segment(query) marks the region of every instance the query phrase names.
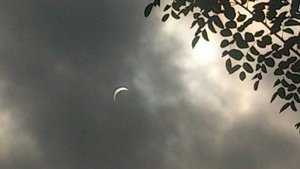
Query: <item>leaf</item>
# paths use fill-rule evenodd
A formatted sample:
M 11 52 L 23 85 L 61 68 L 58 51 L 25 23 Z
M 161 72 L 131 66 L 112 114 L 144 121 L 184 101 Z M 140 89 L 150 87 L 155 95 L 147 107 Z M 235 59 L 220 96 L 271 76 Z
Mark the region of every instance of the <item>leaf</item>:
M 262 64 L 261 67 L 262 72 L 267 73 L 267 70 L 265 64 Z
M 147 17 L 149 16 L 153 7 L 153 3 L 152 3 L 148 5 L 147 5 L 144 11 L 144 16 Z
M 261 80 L 262 78 L 262 74 L 261 73 L 257 73 L 252 79 L 253 80 L 257 78 L 257 79 Z
M 297 92 L 296 94 L 295 92 L 294 99 L 296 102 L 300 103 L 300 99 L 298 95 L 297 96 Z
M 295 102 L 293 100 L 290 105 L 291 109 L 296 112 L 297 110 L 296 105 L 295 107 Z
M 277 92 L 278 94 L 281 98 L 285 98 L 286 95 L 285 90 L 283 87 L 279 87 L 281 88 L 278 88 Z
M 239 77 L 241 81 L 244 81 L 246 77 L 246 75 L 244 71 L 242 71 L 241 73 L 240 71 Z
M 245 40 L 248 42 L 253 42 L 254 41 L 254 37 L 252 33 L 246 32 L 245 35 Z
M 241 65 L 236 65 L 232 67 L 229 73 L 231 74 L 235 72 L 241 68 Z
M 271 49 L 275 51 L 278 50 L 280 47 L 281 46 L 275 43 L 273 44 L 272 44 L 271 48 L 273 48 Z
M 190 8 L 185 8 L 181 10 L 178 14 L 179 16 L 182 12 L 184 15 L 185 16 L 187 16 L 190 10 L 188 9 Z
M 267 44 L 264 42 L 260 40 L 257 40 L 257 46 L 261 48 L 265 48 Z
M 300 72 L 300 60 L 297 60 L 297 62 L 293 64 L 292 63 L 291 70 L 294 72 Z M 290 61 L 289 63 L 291 63 Z
M 153 4 L 155 5 L 153 6 L 160 6 L 160 0 L 155 0 Z
M 261 65 L 260 64 L 256 64 L 256 71 L 257 71 L 261 69 Z
M 247 3 L 247 0 L 241 0 L 241 4 L 243 5 Z
M 162 18 L 162 21 L 165 22 L 166 22 L 169 17 L 169 14 L 165 14 Z
M 208 27 L 211 32 L 216 33 L 217 33 L 216 29 L 215 29 L 213 24 L 211 23 L 213 22 L 208 22 Z
M 206 23 L 204 19 L 204 18 L 201 17 L 197 19 L 197 21 L 199 28 L 203 28 L 204 27 Z
M 249 73 L 253 73 L 254 71 L 252 67 L 249 63 L 245 62 L 244 64 L 243 62 L 243 67 L 245 71 Z
M 278 67 L 281 69 L 286 69 L 291 65 L 289 63 L 285 61 L 281 61 L 280 63 L 279 61 Z
M 270 57 L 266 59 L 265 62 L 268 67 L 274 67 L 275 63 L 274 59 Z
M 266 45 L 268 45 L 272 44 L 272 38 L 268 35 L 267 35 L 263 37 L 262 40 Z
M 288 82 L 284 79 L 283 80 L 282 78 L 281 83 L 286 89 L 289 85 L 289 83 L 286 83 Z
M 300 74 L 291 73 L 290 71 L 287 71 L 286 74 L 287 77 L 292 80 L 293 83 L 298 84 L 300 83 Z
M 231 74 L 235 72 L 241 68 L 241 66 L 240 65 L 236 65 L 232 67 L 232 63 L 230 59 L 227 59 L 225 65 L 227 70 L 229 74 Z
M 247 53 L 246 55 L 246 59 L 251 62 L 255 61 L 255 60 L 251 55 Z
M 228 54 L 230 55 L 230 57 L 234 58 L 236 60 L 241 60 L 243 57 L 243 53 L 240 51 L 236 49 L 231 49 Z
M 233 7 L 228 7 L 230 8 L 225 9 L 224 14 L 226 17 L 227 18 L 230 20 L 234 20 L 235 16 L 236 16 L 235 11 Z
M 246 15 L 242 14 L 239 13 L 239 15 L 237 19 L 238 22 L 242 22 L 246 19 Z
M 256 81 L 254 84 L 254 90 L 257 91 L 259 85 L 259 81 Z
M 221 20 L 218 16 L 214 16 L 213 18 L 212 16 L 212 20 L 213 20 L 215 25 L 222 29 L 224 28 L 224 26 Z
M 296 90 L 297 88 L 294 84 L 290 84 L 288 87 L 288 91 L 290 92 Z
M 194 19 L 198 19 L 201 14 L 199 13 L 194 13 L 193 15 Z
M 281 83 L 281 80 L 279 79 L 278 78 L 275 82 L 273 87 L 275 87 Z
M 167 4 L 164 9 L 163 11 L 165 12 L 166 11 L 172 6 Z
M 228 51 L 226 50 L 222 52 L 222 57 L 226 56 L 228 53 Z
M 225 63 L 226 68 L 229 73 L 230 73 L 232 65 L 232 63 L 230 59 L 227 59 Z
M 289 100 L 293 98 L 294 94 L 293 93 L 289 93 L 285 98 L 285 100 Z
M 234 21 L 229 21 L 225 23 L 225 27 L 228 28 L 236 28 L 237 26 L 236 22 Z
M 261 63 L 265 61 L 265 57 L 263 55 L 259 55 L 257 60 L 259 64 L 260 63 Z
M 172 9 L 171 13 L 172 17 L 176 19 L 180 19 L 180 18 Z
M 290 103 L 285 103 L 287 104 L 284 104 L 280 110 L 279 114 L 280 113 L 281 113 L 287 108 L 290 106 Z
M 250 52 L 255 55 L 259 55 L 259 53 L 255 47 L 253 46 L 250 48 Z
M 253 16 L 253 19 L 258 22 L 263 22 L 265 18 L 265 13 L 262 11 L 258 11 L 260 12 L 256 11 Z
M 293 35 L 294 33 L 294 32 L 291 28 L 287 28 L 282 30 L 287 33 L 288 33 Z
M 295 26 L 300 25 L 300 22 L 299 22 L 296 20 L 291 19 L 284 23 L 285 26 Z
M 220 43 L 221 48 L 225 48 L 226 47 L 230 44 L 228 40 L 227 39 L 223 39 L 225 40 L 222 40 L 221 45 Z
M 198 41 L 200 37 L 201 36 L 195 36 L 192 42 L 192 47 L 194 48 Z
M 193 21 L 190 28 L 192 28 L 197 24 L 197 20 Z
M 255 37 L 259 37 L 263 35 L 264 31 L 265 30 L 259 30 L 261 31 L 257 31 L 254 35 Z
M 209 41 L 208 35 L 206 30 L 205 28 L 202 32 L 202 34 L 203 38 L 207 41 Z
M 201 32 L 202 30 L 199 26 L 195 33 L 195 36 L 198 36 Z
M 237 44 L 238 48 L 242 49 L 247 48 L 249 47 L 248 43 L 244 40 L 243 39 L 240 33 L 235 33 L 233 36 L 233 37 L 236 42 L 236 46 Z
M 220 34 L 224 37 L 227 37 L 232 35 L 232 33 L 230 29 L 225 29 L 221 30 Z
M 295 56 L 288 58 L 287 62 L 290 64 L 296 61 L 297 59 L 297 57 Z M 299 65 L 300 67 L 300 64 Z
M 283 70 L 278 68 L 274 71 L 274 75 L 279 76 L 284 74 Z
M 273 101 L 274 101 L 278 94 L 279 93 L 275 92 L 272 97 L 270 101 L 271 104 Z

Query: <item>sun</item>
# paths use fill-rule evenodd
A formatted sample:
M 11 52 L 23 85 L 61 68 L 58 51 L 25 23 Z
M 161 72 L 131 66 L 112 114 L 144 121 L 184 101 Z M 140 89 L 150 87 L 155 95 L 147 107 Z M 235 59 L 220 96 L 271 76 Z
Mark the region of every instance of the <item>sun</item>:
M 198 42 L 194 49 L 193 48 L 192 55 L 193 59 L 197 64 L 204 65 L 209 65 L 216 61 L 218 54 L 218 46 L 216 46 L 217 43 L 212 42 L 208 42 L 202 38 L 198 41 Z

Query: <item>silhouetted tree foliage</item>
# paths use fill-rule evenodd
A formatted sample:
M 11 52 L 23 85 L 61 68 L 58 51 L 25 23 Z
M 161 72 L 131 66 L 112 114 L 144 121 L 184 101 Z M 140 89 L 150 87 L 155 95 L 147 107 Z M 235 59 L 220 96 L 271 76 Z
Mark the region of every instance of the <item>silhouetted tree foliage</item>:
M 271 99 L 272 103 L 276 97 L 285 100 L 285 102 L 279 111 L 280 113 L 289 108 L 296 112 L 300 101 L 300 19 L 299 5 L 300 0 L 203 0 L 169 0 L 163 8 L 164 13 L 162 17 L 163 22 L 167 21 L 170 17 L 177 19 L 190 15 L 194 18 L 190 27 L 196 30 L 191 44 L 193 49 L 201 37 L 209 42 L 209 32 L 219 34 L 222 38 L 220 45 L 223 51 L 222 56 L 226 58 L 225 66 L 229 74 L 238 73 L 240 80 L 244 80 L 249 76 L 254 82 L 254 90 L 257 90 L 261 81 L 266 73 L 271 72 L 276 78 L 274 84 L 275 92 Z M 153 7 L 161 6 L 161 0 L 156 0 L 146 6 L 144 13 L 146 17 L 150 14 Z M 295 125 L 296 129 L 300 129 L 300 122 Z M 262 26 L 257 28 L 257 23 Z

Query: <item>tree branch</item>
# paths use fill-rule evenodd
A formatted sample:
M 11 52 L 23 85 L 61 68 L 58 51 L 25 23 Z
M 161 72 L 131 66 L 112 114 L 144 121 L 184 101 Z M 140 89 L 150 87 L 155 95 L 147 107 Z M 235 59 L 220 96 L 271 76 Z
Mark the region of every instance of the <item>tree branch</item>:
M 238 1 L 236 0 L 233 1 L 240 6 L 245 10 L 251 14 L 253 13 L 246 7 Z M 276 33 L 273 34 L 283 43 L 286 41 Z M 300 57 L 300 53 L 296 50 L 294 48 L 290 48 L 291 51 L 295 53 L 298 57 Z M 261 22 L 264 26 L 270 30 L 271 30 L 271 28 L 267 23 L 263 22 Z

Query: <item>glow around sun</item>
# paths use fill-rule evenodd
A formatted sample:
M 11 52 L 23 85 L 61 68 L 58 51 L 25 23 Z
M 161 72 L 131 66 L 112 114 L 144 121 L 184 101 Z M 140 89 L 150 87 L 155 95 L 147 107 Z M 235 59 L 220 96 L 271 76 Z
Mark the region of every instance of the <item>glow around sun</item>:
M 177 54 L 175 61 L 175 65 L 183 72 L 179 78 L 181 78 L 191 101 L 197 106 L 201 103 L 214 104 L 214 108 L 219 109 L 230 118 L 237 118 L 237 115 L 245 115 L 249 113 L 250 106 L 253 100 L 254 93 L 250 90 L 245 90 L 245 88 L 251 88 L 251 83 L 242 83 L 235 77 L 229 76 L 225 68 L 224 61 L 221 56 L 221 49 L 220 49 L 218 36 L 213 34 L 209 34 L 209 42 L 202 38 L 201 37 L 193 50 L 190 42 L 194 39 L 194 31 L 190 30 L 186 23 L 170 20 L 168 22 L 162 23 L 163 27 L 162 34 L 175 40 L 179 43 L 180 50 Z M 235 102 L 226 102 L 222 99 L 226 98 L 226 93 L 236 94 L 240 98 Z M 203 101 L 204 97 L 206 101 Z
M 199 64 L 203 65 L 207 65 L 212 63 L 217 59 L 218 53 L 218 48 L 214 45 L 217 43 L 213 43 L 205 41 L 204 39 L 200 39 L 192 52 L 192 56 L 194 61 Z
M 185 51 L 189 51 L 188 56 L 191 56 L 190 60 L 192 64 L 201 65 L 209 65 L 218 59 L 219 53 L 219 47 L 215 36 L 210 35 L 210 41 L 208 42 L 202 38 L 201 37 L 194 49 L 192 49 L 191 43 L 194 36 L 192 30 L 188 31 L 189 29 L 186 24 L 178 23 L 178 21 L 170 20 L 167 22 L 163 23 L 163 32 L 171 36 L 177 35 L 176 39 L 177 39 L 182 42 L 184 42 L 182 44 L 185 49 Z

